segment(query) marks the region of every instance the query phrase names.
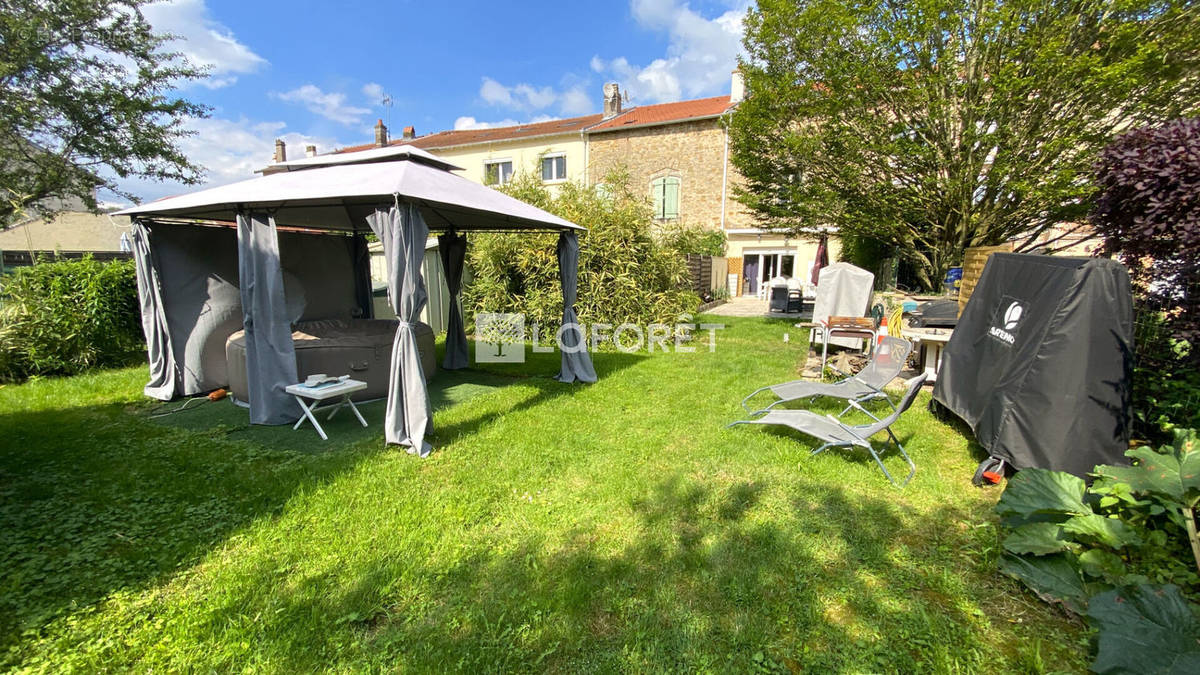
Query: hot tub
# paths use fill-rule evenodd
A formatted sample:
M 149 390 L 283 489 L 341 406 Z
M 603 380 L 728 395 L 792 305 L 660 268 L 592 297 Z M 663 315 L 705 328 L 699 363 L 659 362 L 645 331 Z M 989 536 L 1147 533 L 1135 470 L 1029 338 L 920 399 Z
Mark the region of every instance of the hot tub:
M 323 320 L 302 322 L 294 325 L 293 339 L 299 381 L 312 374 L 323 373 L 334 376 L 347 375 L 367 383 L 367 388 L 353 395 L 352 400 L 359 401 L 382 398 L 387 396 L 391 351 L 398 323 L 394 320 L 371 319 L 367 320 Z M 249 401 L 244 333 L 238 330 L 226 340 L 226 357 L 230 393 L 236 400 Z M 427 380 L 435 376 L 436 366 L 433 329 L 425 323 L 417 323 L 415 329 L 422 368 Z

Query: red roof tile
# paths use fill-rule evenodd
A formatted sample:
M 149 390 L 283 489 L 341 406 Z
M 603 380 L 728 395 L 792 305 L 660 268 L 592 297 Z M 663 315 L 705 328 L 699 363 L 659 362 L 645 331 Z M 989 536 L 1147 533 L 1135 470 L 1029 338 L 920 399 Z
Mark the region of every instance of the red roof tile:
M 498 128 L 442 131 L 412 139 L 394 139 L 388 145 L 411 145 L 424 149 L 460 146 L 477 143 L 503 141 L 538 136 L 577 133 L 599 122 L 602 117 L 599 113 L 586 116 L 570 118 Z M 336 152 L 353 152 L 373 148 L 374 143 L 340 149 Z
M 424 149 L 433 149 L 463 146 L 478 143 L 505 141 L 540 136 L 575 133 L 585 130 L 589 132 L 605 131 L 715 117 L 732 108 L 728 95 L 708 98 L 669 103 L 641 106 L 629 109 L 606 121 L 599 114 L 498 128 L 442 131 L 411 139 L 393 139 L 388 145 L 411 145 Z M 371 143 L 338 149 L 339 153 L 367 150 L 377 146 Z
M 607 131 L 633 127 L 685 121 L 689 119 L 713 117 L 720 115 L 732 106 L 728 95 L 701 99 L 636 107 L 591 128 L 589 132 Z

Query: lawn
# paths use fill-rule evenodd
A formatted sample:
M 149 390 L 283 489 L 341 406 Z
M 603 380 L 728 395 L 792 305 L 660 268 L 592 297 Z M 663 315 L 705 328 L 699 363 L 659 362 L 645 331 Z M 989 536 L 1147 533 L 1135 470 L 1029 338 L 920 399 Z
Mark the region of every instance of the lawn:
M 612 671 L 675 670 L 1028 672 L 1085 669 L 1086 631 L 994 571 L 1000 546 L 992 507 L 1000 492 L 970 486 L 977 451 L 959 429 L 932 418 L 922 397 L 896 428 L 919 469 L 907 489 L 892 488 L 867 455 L 834 450 L 812 458 L 804 437 L 755 426 L 723 427 L 738 417 L 741 396 L 760 385 L 793 378 L 800 357 L 797 330 L 780 321 L 708 317 L 724 323 L 715 353 L 596 354 L 599 383 L 587 386 L 556 383 L 557 355 L 534 355 L 528 363 L 440 376 L 433 382 L 435 453 L 424 461 L 382 444 L 381 404 L 365 406 L 372 429 L 359 432 L 347 414 L 330 426 L 331 442 L 322 444 L 311 429 L 251 428 L 227 401 L 156 418 L 169 410 L 140 396 L 146 370 L 136 368 L 0 388 L 0 667 L 21 670 L 247 670 L 286 672 L 321 670 Z M 901 459 L 888 457 L 888 467 L 903 476 Z

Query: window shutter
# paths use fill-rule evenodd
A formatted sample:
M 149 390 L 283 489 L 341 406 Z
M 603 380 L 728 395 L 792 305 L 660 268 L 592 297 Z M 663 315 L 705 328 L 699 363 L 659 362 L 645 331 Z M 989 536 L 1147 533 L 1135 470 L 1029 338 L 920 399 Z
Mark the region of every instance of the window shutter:
M 664 201 L 663 218 L 679 218 L 679 200 L 680 182 L 678 178 L 665 178 L 664 181 Z
M 664 218 L 664 187 L 665 180 L 661 178 L 652 181 L 651 188 L 653 203 L 654 216 L 657 218 Z

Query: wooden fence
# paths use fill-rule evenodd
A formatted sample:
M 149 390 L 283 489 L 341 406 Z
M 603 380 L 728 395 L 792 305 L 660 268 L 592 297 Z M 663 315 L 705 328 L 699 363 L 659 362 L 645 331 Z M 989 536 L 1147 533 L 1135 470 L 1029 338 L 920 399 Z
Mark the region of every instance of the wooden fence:
M 990 255 L 997 252 L 1011 252 L 1013 248 L 1011 242 L 998 246 L 966 248 L 962 269 L 963 273 L 960 285 L 958 300 L 958 314 L 961 315 L 980 277 Z
M 727 259 L 723 257 L 693 254 L 687 254 L 686 259 L 689 277 L 689 288 L 700 294 L 709 293 L 725 286 L 728 268 Z

